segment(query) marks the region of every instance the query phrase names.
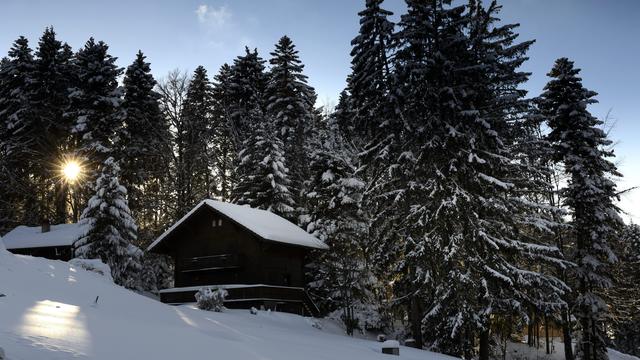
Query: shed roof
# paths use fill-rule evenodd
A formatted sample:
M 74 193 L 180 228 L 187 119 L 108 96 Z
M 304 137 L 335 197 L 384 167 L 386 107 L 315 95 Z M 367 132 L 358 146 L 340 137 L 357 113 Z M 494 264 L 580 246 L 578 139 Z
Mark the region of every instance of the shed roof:
M 22 225 L 15 228 L 5 235 L 2 239 L 7 250 L 13 249 L 32 248 L 44 247 L 65 246 L 71 246 L 75 240 L 85 233 L 86 225 L 81 225 L 76 222 L 71 224 L 66 224 L 52 225 L 49 231 L 43 233 L 41 226 L 35 226 L 31 227 Z
M 288 244 L 310 248 L 321 249 L 328 249 L 328 245 L 289 221 L 275 214 L 268 211 L 230 203 L 207 199 L 202 201 L 154 241 L 147 249 L 148 252 L 158 245 L 181 224 L 193 215 L 201 207 L 206 206 L 219 212 L 233 220 L 240 225 L 254 233 L 265 240 Z

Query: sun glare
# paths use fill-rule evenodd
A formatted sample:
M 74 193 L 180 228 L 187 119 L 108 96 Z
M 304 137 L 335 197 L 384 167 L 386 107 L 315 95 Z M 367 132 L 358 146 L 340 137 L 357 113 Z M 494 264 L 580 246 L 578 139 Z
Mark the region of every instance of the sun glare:
M 82 171 L 80 166 L 78 162 L 72 160 L 68 160 L 63 166 L 62 171 L 65 178 L 68 182 L 74 182 L 78 179 L 81 174 Z

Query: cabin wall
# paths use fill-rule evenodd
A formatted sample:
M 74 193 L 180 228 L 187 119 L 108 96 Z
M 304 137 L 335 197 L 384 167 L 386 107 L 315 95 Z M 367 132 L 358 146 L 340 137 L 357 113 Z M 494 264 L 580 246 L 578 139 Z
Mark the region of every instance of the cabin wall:
M 299 287 L 304 287 L 303 270 L 303 260 L 307 249 L 262 240 L 249 231 L 208 207 L 198 211 L 168 238 L 164 240 L 171 245 L 171 254 L 175 260 L 175 287 L 223 284 L 262 284 Z
M 33 248 L 11 249 L 9 251 L 15 254 L 26 255 L 37 257 L 41 257 L 54 260 L 58 260 L 67 261 L 72 258 L 72 250 L 71 246 L 55 246 L 53 247 L 41 247 Z

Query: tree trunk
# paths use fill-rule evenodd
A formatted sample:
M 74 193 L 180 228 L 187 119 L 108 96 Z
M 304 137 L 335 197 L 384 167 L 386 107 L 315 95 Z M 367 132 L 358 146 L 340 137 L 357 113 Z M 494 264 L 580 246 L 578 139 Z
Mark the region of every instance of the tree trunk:
M 550 347 L 549 330 L 548 317 L 545 315 L 544 319 L 545 333 L 546 350 L 546 354 L 550 354 Z
M 417 297 L 413 296 L 410 301 L 410 317 L 409 315 L 411 329 L 415 342 L 416 348 L 421 349 L 423 348 L 422 330 L 421 326 L 422 324 L 422 316 L 421 305 Z
M 479 360 L 489 360 L 489 330 L 485 330 L 480 333 L 479 340 Z

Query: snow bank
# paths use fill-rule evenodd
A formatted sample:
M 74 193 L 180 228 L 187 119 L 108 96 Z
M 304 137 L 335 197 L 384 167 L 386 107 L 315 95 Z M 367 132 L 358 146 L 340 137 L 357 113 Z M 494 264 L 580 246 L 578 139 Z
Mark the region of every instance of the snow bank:
M 69 261 L 70 265 L 98 274 L 103 277 L 108 281 L 113 282 L 113 280 L 110 267 L 99 259 L 88 259 L 74 258 Z
M 341 327 L 333 321 L 312 319 L 290 314 L 262 311 L 256 316 L 245 310 L 231 310 L 221 313 L 203 311 L 191 306 L 168 306 L 103 280 L 100 276 L 79 266 L 63 262 L 6 253 L 0 256 L 0 292 L 7 295 L 0 298 L 0 344 L 9 359 L 51 360 L 74 359 L 110 360 L 115 359 L 144 359 L 165 360 L 210 358 L 214 353 L 216 358 L 231 360 L 237 359 L 320 360 L 339 359 L 362 360 L 390 360 L 389 355 L 381 354 L 379 342 L 344 336 Z M 445 360 L 454 358 L 415 349 L 401 347 L 399 360 Z M 93 303 L 99 295 L 99 303 Z

